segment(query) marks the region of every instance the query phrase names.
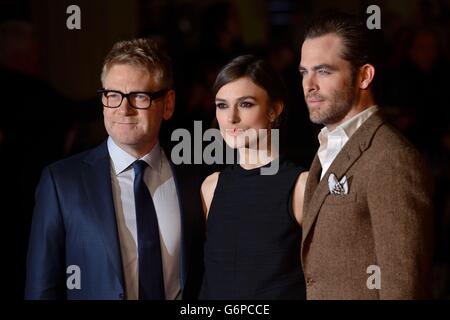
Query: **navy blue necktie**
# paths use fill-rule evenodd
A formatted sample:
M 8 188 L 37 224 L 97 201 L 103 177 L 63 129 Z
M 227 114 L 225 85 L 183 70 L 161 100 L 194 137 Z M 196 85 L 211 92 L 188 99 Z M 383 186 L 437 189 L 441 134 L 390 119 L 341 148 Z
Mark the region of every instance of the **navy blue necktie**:
M 135 207 L 136 213 L 138 244 L 138 261 L 139 265 L 138 269 L 139 287 L 139 300 L 164 300 L 165 298 L 161 252 L 158 222 L 153 201 L 147 186 L 144 181 L 144 174 L 145 170 L 148 165 L 144 160 L 136 160 L 133 164 L 135 174 L 134 183 Z

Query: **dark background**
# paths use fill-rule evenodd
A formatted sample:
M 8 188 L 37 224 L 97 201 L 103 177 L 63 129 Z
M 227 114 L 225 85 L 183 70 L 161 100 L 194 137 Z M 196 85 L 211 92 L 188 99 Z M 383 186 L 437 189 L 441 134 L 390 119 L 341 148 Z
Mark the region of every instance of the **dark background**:
M 0 210 L 3 241 L 2 276 L 8 286 L 2 288 L 10 299 L 23 300 L 25 258 L 32 212 L 34 191 L 43 166 L 62 158 L 97 145 L 105 139 L 101 106 L 94 92 L 101 86 L 99 78 L 103 59 L 115 41 L 148 36 L 158 40 L 170 51 L 175 67 L 177 99 L 175 117 L 163 127 L 162 138 L 168 140 L 173 129 L 182 127 L 192 131 L 194 120 L 202 121 L 203 130 L 215 126 L 214 115 L 215 109 L 211 92 L 212 84 L 220 67 L 238 54 L 253 53 L 265 57 L 284 76 L 290 96 L 286 127 L 282 131 L 282 145 L 288 153 L 308 168 L 318 147 L 317 136 L 319 127 L 310 123 L 303 98 L 298 69 L 300 47 L 303 31 L 312 17 L 321 10 L 333 8 L 366 16 L 366 8 L 373 3 L 381 7 L 381 30 L 374 31 L 381 60 L 377 69 L 378 87 L 378 103 L 393 124 L 404 133 L 425 157 L 435 178 L 435 244 L 433 278 L 434 298 L 450 299 L 450 107 L 449 102 L 450 0 L 345 1 L 327 0 L 244 0 L 216 1 L 172 0 L 162 1 L 139 0 L 121 1 L 99 0 L 26 0 L 20 1 L 0 0 Z M 67 30 L 67 6 L 77 4 L 81 10 L 81 30 Z

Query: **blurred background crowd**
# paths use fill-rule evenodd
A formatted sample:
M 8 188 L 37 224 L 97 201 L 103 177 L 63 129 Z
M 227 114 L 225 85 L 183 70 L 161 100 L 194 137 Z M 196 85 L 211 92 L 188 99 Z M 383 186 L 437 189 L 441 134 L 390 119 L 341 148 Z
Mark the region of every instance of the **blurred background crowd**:
M 302 165 L 308 168 L 318 147 L 317 134 L 321 128 L 310 123 L 303 97 L 298 68 L 303 30 L 315 13 L 332 8 L 367 16 L 366 8 L 375 3 L 381 8 L 381 30 L 375 30 L 380 59 L 377 70 L 378 84 L 378 103 L 389 119 L 423 154 L 435 178 L 435 245 L 433 278 L 434 298 L 450 299 L 450 80 L 450 0 L 351 1 L 347 0 L 131 0 L 127 1 L 91 0 L 0 0 L 0 165 L 0 203 L 5 249 L 8 263 L 4 266 L 11 299 L 22 299 L 23 293 L 26 249 L 34 199 L 34 191 L 44 166 L 54 161 L 97 145 L 105 139 L 101 105 L 95 90 L 101 87 L 100 74 L 103 59 L 115 41 L 140 37 L 151 37 L 161 42 L 171 54 L 175 66 L 176 111 L 173 119 L 164 126 L 162 139 L 169 139 L 173 128 L 193 129 L 194 121 L 202 121 L 203 130 L 216 126 L 214 101 L 211 88 L 218 71 L 227 62 L 238 55 L 252 53 L 266 58 L 283 76 L 288 88 L 290 99 L 286 125 L 281 132 L 283 148 Z M 66 27 L 67 7 L 74 4 L 81 8 L 81 30 L 70 30 Z

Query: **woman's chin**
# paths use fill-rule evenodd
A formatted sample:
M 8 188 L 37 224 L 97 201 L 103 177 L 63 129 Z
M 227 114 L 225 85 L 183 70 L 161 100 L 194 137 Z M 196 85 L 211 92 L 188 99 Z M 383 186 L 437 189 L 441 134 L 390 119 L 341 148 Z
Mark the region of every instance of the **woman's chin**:
M 226 138 L 225 141 L 228 147 L 232 148 L 233 149 L 237 149 L 241 148 L 246 145 L 240 143 L 234 139 L 230 138 Z

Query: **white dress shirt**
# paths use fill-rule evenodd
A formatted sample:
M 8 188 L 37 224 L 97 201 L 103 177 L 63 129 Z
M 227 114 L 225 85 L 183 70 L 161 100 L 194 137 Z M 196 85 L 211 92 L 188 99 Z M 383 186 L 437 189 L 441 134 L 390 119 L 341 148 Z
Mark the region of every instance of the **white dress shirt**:
M 361 112 L 338 126 L 331 132 L 325 126 L 320 132 L 318 136 L 320 146 L 318 152 L 318 156 L 322 167 L 321 180 L 336 157 L 341 150 L 350 138 L 365 121 L 378 110 L 378 107 L 375 105 Z
M 140 158 L 149 164 L 144 173 L 144 180 L 152 196 L 156 211 L 160 234 L 161 251 L 166 299 L 177 299 L 180 295 L 180 258 L 181 218 L 177 192 L 170 164 L 158 142 L 151 152 Z M 133 186 L 134 180 L 134 171 L 132 164 L 137 159 L 126 152 L 116 145 L 110 136 L 107 142 L 111 163 L 111 174 L 113 197 L 118 229 L 127 299 L 138 299 L 138 263 L 136 218 Z

